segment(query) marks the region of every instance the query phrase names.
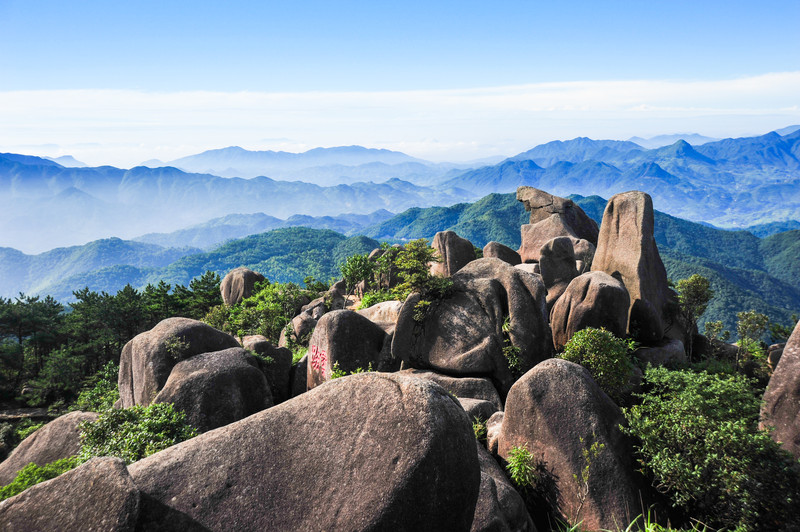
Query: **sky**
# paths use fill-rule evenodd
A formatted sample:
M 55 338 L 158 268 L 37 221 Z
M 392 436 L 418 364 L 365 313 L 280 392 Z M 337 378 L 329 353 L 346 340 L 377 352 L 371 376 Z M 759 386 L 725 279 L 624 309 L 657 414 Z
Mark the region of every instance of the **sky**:
M 358 145 L 399 150 L 425 159 L 460 161 L 518 153 L 546 141 L 579 137 L 624 139 L 674 133 L 697 133 L 717 138 L 756 135 L 800 122 L 800 1 L 724 1 L 495 1 L 316 2 L 100 1 L 0 0 L 0 151 L 55 156 L 70 154 L 91 165 L 108 164 L 127 167 L 155 158 L 166 161 L 208 149 L 237 145 L 248 149 L 300 151 L 319 146 Z

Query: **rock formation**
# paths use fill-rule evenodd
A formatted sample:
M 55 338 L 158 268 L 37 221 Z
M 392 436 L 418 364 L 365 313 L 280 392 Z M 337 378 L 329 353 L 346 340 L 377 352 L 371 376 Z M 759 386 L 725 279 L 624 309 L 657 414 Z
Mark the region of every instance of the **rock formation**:
M 603 272 L 596 271 L 583 274 L 572 280 L 563 294 L 553 307 L 550 316 L 550 323 L 555 349 L 561 351 L 570 338 L 578 331 L 587 327 L 604 328 L 619 337 L 624 337 L 626 332 L 629 303 L 629 297 L 624 285 L 618 280 Z
M 265 276 L 244 267 L 240 267 L 229 272 L 223 279 L 220 285 L 220 290 L 224 304 L 230 306 L 234 305 L 249 297 L 253 294 L 255 283 L 265 281 Z
M 476 258 L 474 247 L 470 241 L 459 236 L 454 231 L 443 231 L 435 234 L 432 242 L 432 246 L 437 252 L 437 256 L 441 258 L 441 262 L 436 262 L 431 264 L 431 274 L 436 275 L 451 276 Z
M 520 186 L 516 193 L 517 200 L 523 203 L 526 210 L 530 212 L 530 224 L 536 224 L 551 217 L 553 214 L 557 214 L 572 231 L 580 238 L 585 239 L 596 245 L 598 238 L 598 226 L 584 211 L 571 200 L 552 195 L 544 191 L 529 186 Z
M 493 241 L 491 241 L 484 246 L 483 251 L 483 258 L 498 258 L 512 265 L 516 265 L 522 262 L 521 258 L 518 252 L 500 243 Z
M 672 296 L 668 287 L 666 271 L 660 258 L 654 236 L 654 215 L 651 197 L 643 192 L 635 191 L 615 195 L 608 202 L 604 214 L 591 271 L 601 271 L 621 279 L 629 294 L 630 300 L 627 332 L 643 343 L 654 345 L 661 341 L 664 334 L 664 321 L 665 308 Z
M 231 348 L 226 350 L 201 354 L 180 362 L 173 368 L 165 385 L 155 398 L 153 403 L 170 403 L 186 414 L 187 422 L 202 433 L 237 421 L 273 405 L 272 395 L 266 378 L 260 369 L 256 358 L 241 348 Z
M 572 523 L 581 521 L 587 530 L 614 529 L 640 513 L 641 504 L 638 479 L 634 478 L 631 446 L 618 427 L 625 421 L 621 411 L 601 389 L 582 366 L 560 359 L 550 359 L 539 364 L 515 383 L 508 395 L 498 442 L 498 454 L 507 459 L 513 447 L 525 447 L 546 470 L 551 484 L 544 482 L 542 488 L 548 490 L 547 498 L 553 505 L 554 514 L 566 517 Z M 588 485 L 579 480 L 587 461 L 583 453 L 596 442 L 603 447 L 591 459 Z
M 124 346 L 120 359 L 119 386 L 121 405 L 124 409 L 136 405 L 148 405 L 163 387 L 166 382 L 173 367 L 179 362 L 198 354 L 217 351 L 240 346 L 233 337 L 199 321 L 186 318 L 169 318 L 162 321 L 149 331 L 139 334 Z
M 800 323 L 799 321 L 783 349 L 783 353 L 771 377 L 766 391 L 764 395 L 764 404 L 761 414 L 761 425 L 775 428 L 770 434 L 774 440 L 782 443 L 784 449 L 800 460 Z

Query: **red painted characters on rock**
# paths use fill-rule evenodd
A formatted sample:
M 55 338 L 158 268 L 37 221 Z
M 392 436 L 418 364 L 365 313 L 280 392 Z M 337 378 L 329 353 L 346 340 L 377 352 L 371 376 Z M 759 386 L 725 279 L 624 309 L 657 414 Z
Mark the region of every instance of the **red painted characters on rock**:
M 322 374 L 323 378 L 326 376 L 327 354 L 326 351 L 322 349 L 317 347 L 316 345 L 311 345 L 311 365 L 312 369 Z

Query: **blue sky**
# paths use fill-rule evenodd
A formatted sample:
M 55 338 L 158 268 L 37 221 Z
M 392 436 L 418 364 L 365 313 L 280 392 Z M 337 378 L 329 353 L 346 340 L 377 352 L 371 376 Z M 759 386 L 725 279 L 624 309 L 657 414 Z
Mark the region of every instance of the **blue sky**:
M 404 150 L 421 157 L 462 159 L 521 151 L 543 141 L 580 136 L 620 138 L 690 131 L 717 137 L 755 134 L 800 122 L 800 5 L 799 1 L 543 2 L 286 2 L 74 1 L 0 0 L 0 150 L 55 155 L 70 153 L 91 163 L 129 165 L 155 156 L 166 160 L 209 148 L 236 144 L 252 149 L 305 149 L 319 145 L 360 144 Z

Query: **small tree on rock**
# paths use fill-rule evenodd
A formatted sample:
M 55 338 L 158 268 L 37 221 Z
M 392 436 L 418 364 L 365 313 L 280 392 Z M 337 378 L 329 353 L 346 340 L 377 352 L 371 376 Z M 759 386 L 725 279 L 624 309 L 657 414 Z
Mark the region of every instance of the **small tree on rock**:
M 697 321 L 705 311 L 709 302 L 714 294 L 710 287 L 710 283 L 708 279 L 698 274 L 695 274 L 687 279 L 680 280 L 677 284 L 678 297 L 681 314 L 690 331 L 687 337 L 686 353 L 690 361 L 692 360 L 693 340 L 693 335 L 697 325 Z

